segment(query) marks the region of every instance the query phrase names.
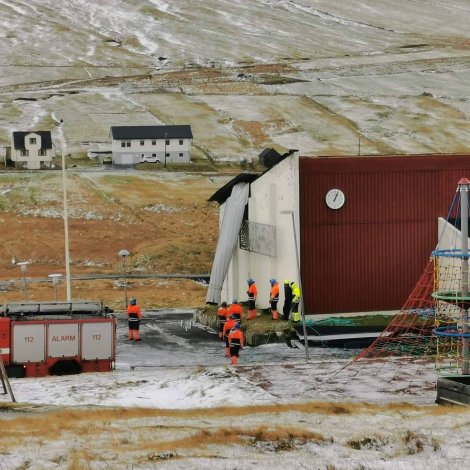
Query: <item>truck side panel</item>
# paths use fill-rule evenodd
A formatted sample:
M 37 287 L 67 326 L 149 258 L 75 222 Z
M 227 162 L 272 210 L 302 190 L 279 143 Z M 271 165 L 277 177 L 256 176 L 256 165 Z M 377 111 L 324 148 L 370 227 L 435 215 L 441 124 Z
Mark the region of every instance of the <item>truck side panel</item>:
M 45 324 L 43 323 L 37 324 L 12 321 L 12 354 L 11 352 L 12 363 L 43 362 L 45 359 Z
M 0 317 L 0 355 L 5 365 L 9 365 L 10 361 L 10 319 L 4 317 Z
M 96 360 L 107 359 L 114 360 L 114 322 L 108 320 L 106 321 L 96 321 L 82 324 L 82 332 L 81 336 L 82 340 L 81 349 L 81 356 L 83 360 Z
M 67 323 L 48 323 L 47 348 L 47 357 L 61 358 L 62 357 L 75 357 L 79 355 L 79 330 L 78 323 L 67 322 Z

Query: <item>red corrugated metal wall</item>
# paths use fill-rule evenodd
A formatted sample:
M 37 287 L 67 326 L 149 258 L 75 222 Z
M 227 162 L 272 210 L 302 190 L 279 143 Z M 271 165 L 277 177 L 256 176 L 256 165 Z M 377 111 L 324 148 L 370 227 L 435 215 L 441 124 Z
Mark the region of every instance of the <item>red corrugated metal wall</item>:
M 299 168 L 301 255 L 301 267 L 306 314 L 391 310 L 401 308 L 420 276 L 437 242 L 437 217 L 446 217 L 459 180 L 463 177 L 470 177 L 470 155 L 412 155 L 408 156 L 366 157 L 300 157 Z M 345 204 L 338 210 L 329 209 L 325 202 L 325 194 L 331 188 L 340 188 L 345 194 Z

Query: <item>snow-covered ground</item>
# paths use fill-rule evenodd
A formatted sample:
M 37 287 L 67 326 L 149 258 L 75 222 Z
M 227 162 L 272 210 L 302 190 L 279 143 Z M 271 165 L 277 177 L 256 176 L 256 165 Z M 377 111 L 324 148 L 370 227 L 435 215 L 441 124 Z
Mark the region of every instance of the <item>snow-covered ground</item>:
M 0 469 L 18 468 L 28 462 L 28 468 L 111 468 L 281 469 L 288 465 L 294 469 L 354 469 L 421 469 L 460 468 L 470 463 L 470 409 L 440 407 L 434 404 L 436 375 L 432 363 L 389 360 L 379 363 L 351 363 L 355 351 L 317 348 L 310 348 L 311 361 L 305 362 L 305 349 L 290 349 L 284 343 L 243 349 L 238 367 L 230 366 L 223 354 L 223 346 L 211 331 L 187 322 L 181 313 L 174 316 L 156 316 L 142 327 L 143 342 L 138 344 L 126 342 L 124 321 L 118 327 L 118 354 L 115 372 L 10 380 L 21 414 L 0 412 L 5 428 L 10 427 L 17 438 L 16 445 L 0 434 L 0 447 L 4 447 Z M 42 430 L 42 420 L 54 422 L 54 438 Z M 96 430 L 92 439 L 85 430 L 89 426 Z M 0 401 L 7 402 L 8 396 L 0 394 Z M 31 419 L 37 429 L 27 427 Z M 115 442 L 114 451 L 108 442 Z

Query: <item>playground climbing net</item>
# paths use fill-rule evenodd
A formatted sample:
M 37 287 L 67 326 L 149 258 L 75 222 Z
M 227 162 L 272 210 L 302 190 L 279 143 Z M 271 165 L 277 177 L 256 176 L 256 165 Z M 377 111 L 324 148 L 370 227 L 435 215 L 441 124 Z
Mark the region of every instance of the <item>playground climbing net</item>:
M 470 185 L 468 180 L 460 181 L 446 220 L 440 219 L 440 235 L 437 247 L 432 253 L 421 277 L 402 308 L 376 340 L 356 357 L 354 361 L 381 359 L 388 357 L 405 357 L 424 360 L 435 360 L 436 370 L 440 373 L 466 374 L 469 367 L 469 358 L 468 346 L 470 338 L 468 314 L 470 307 L 468 237 L 468 201 L 462 203 L 458 195 L 465 191 L 462 197 L 467 197 Z M 462 221 L 462 213 L 466 220 Z

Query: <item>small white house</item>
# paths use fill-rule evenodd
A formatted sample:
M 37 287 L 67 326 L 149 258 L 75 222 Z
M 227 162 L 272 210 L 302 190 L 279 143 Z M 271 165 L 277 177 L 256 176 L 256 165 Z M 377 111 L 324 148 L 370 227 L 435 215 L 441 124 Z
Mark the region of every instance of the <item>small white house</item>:
M 53 157 L 52 148 L 52 140 L 50 131 L 41 131 L 19 132 L 12 132 L 12 140 L 11 159 L 17 168 L 36 169 L 47 168 L 51 167 Z
M 191 144 L 193 137 L 190 125 L 170 125 L 168 126 L 112 126 L 110 131 L 112 140 L 112 158 L 114 164 L 129 165 L 146 162 L 165 164 L 191 163 Z

